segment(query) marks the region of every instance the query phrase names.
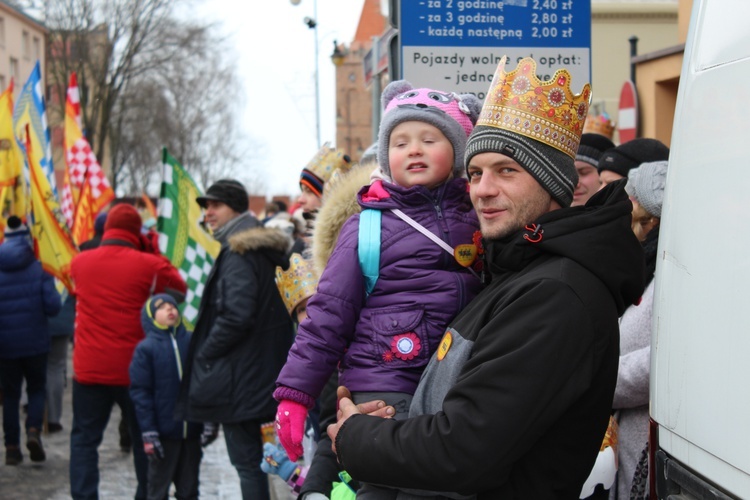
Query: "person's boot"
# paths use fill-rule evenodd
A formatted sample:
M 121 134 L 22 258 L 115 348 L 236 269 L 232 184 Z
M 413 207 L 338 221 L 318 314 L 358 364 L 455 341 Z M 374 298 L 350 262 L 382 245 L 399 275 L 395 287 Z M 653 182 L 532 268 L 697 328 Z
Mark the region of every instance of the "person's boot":
M 19 447 L 15 445 L 6 446 L 6 451 L 5 464 L 14 466 L 20 464 L 23 460 L 23 456 Z
M 31 461 L 36 462 L 43 462 L 47 458 L 43 448 L 39 430 L 35 428 L 29 428 L 27 431 L 27 441 L 26 446 L 29 451 Z

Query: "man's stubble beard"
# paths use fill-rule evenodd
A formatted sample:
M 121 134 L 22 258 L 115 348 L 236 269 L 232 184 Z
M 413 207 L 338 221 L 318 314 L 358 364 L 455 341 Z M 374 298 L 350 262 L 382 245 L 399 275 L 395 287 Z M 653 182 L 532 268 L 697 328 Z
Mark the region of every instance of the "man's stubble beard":
M 512 209 L 514 211 L 512 219 L 504 221 L 499 227 L 494 227 L 486 222 L 480 219 L 480 227 L 483 238 L 490 240 L 497 240 L 502 239 L 522 229 L 526 226 L 534 222 L 542 215 L 550 211 L 551 205 L 551 196 L 545 191 L 541 191 L 523 202 L 522 204 L 513 206 Z

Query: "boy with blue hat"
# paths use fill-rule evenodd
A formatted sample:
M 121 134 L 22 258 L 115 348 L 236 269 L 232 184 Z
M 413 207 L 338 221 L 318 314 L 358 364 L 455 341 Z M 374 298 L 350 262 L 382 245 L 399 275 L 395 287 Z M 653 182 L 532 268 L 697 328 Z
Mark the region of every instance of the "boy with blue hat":
M 171 483 L 175 484 L 177 498 L 198 498 L 199 468 L 202 456 L 201 445 L 205 446 L 215 439 L 218 431 L 216 425 L 193 423 L 174 420 L 173 416 L 190 340 L 190 334 L 182 323 L 176 300 L 168 294 L 158 294 L 148 299 L 142 310 L 142 323 L 146 338 L 137 345 L 130 367 L 130 392 L 143 440 L 145 453 L 149 457 L 148 478 L 148 499 L 158 499 L 167 498 Z

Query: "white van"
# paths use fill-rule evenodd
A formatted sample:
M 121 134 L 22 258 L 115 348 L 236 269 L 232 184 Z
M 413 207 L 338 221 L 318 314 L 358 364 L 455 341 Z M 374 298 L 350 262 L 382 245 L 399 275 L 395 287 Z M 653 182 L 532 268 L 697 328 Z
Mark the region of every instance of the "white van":
M 728 498 L 750 498 L 750 0 L 696 0 L 693 6 L 678 94 L 659 243 L 659 258 L 656 271 L 651 367 L 651 435 L 650 444 L 651 498 L 687 499 Z

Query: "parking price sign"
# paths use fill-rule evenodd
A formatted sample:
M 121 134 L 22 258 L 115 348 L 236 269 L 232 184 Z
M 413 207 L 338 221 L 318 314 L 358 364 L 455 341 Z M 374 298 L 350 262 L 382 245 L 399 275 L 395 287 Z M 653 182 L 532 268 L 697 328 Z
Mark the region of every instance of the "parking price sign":
M 591 0 L 399 0 L 399 27 L 402 77 L 416 86 L 474 94 L 483 99 L 502 55 L 508 55 L 506 70 L 513 70 L 519 60 L 528 55 L 537 61 L 538 76 L 544 80 L 551 78 L 557 69 L 566 68 L 572 75 L 571 90 L 576 94 L 586 82 L 590 82 Z

